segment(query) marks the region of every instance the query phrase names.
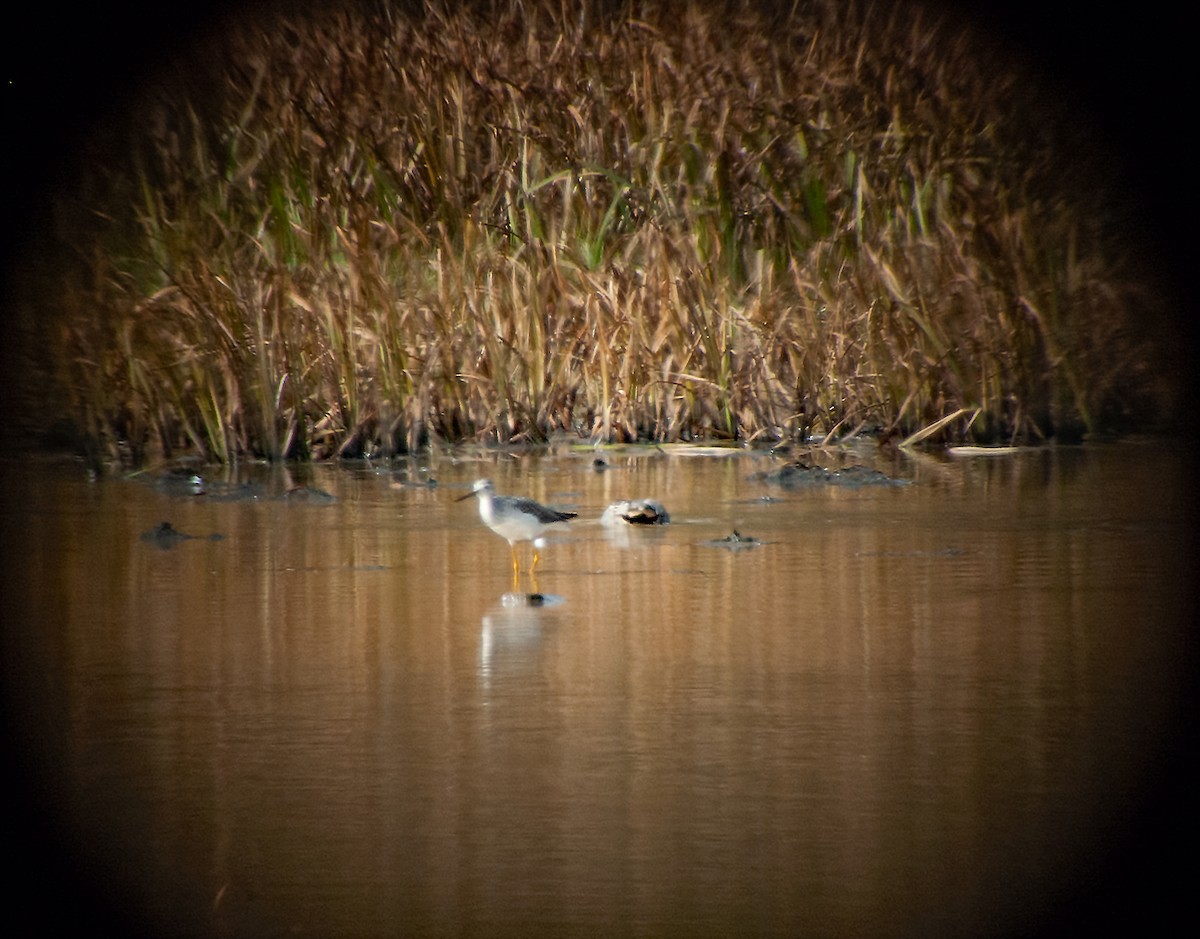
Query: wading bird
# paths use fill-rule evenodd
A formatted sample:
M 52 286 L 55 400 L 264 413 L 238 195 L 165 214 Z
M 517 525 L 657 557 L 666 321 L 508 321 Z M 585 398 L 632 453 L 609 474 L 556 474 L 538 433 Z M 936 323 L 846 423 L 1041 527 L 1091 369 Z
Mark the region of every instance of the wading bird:
M 454 501 L 462 501 L 475 495 L 478 499 L 480 516 L 485 525 L 509 542 L 512 553 L 514 580 L 520 572 L 516 544 L 521 541 L 533 541 L 534 551 L 530 574 L 532 576 L 539 561 L 540 534 L 550 525 L 577 517 L 577 513 L 556 511 L 528 498 L 496 495 L 494 485 L 490 479 L 478 479 L 473 485 L 472 491 Z

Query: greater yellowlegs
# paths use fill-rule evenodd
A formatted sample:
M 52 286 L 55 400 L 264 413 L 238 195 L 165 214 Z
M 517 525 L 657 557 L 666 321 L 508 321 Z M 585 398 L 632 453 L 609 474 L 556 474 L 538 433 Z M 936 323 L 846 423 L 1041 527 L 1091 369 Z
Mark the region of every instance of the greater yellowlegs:
M 519 572 L 519 564 L 516 547 L 518 541 L 532 541 L 534 546 L 533 561 L 529 571 L 532 575 L 539 561 L 540 534 L 550 525 L 577 517 L 577 513 L 556 511 L 528 498 L 496 495 L 494 485 L 490 479 L 479 479 L 473 485 L 473 490 L 455 501 L 462 501 L 473 496 L 478 497 L 480 517 L 486 526 L 509 542 L 512 551 L 514 580 Z

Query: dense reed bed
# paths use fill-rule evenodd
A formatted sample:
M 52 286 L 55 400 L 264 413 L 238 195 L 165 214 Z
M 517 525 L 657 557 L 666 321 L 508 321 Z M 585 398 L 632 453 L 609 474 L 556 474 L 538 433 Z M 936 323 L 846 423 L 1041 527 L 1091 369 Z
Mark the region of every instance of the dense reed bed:
M 319 14 L 240 20 L 138 98 L 83 163 L 78 189 L 64 194 L 59 237 L 77 263 L 58 262 L 35 299 L 34 357 L 92 452 L 138 462 L 191 451 L 218 460 L 399 453 L 435 441 L 534 442 L 562 432 L 597 441 L 717 438 L 763 441 L 879 429 L 908 434 L 954 413 L 940 433 L 952 439 L 1038 440 L 1138 422 L 1162 404 L 1145 332 L 1132 328 L 1147 299 L 1117 235 L 1089 149 L 1016 60 L 962 27 L 910 6 L 811 1 L 782 14 L 748 3 L 634 2 L 618 7 L 533 0 L 511 4 L 350 5 Z

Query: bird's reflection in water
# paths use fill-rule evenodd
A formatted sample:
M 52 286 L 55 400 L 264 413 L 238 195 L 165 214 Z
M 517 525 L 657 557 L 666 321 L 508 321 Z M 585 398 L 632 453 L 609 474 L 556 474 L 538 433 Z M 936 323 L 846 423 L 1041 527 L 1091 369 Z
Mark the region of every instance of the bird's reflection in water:
M 484 678 L 523 673 L 536 668 L 543 641 L 559 620 L 557 610 L 564 602 L 563 598 L 551 594 L 510 592 L 503 595 L 498 605 L 484 614 L 481 620 L 479 654 L 479 672 Z

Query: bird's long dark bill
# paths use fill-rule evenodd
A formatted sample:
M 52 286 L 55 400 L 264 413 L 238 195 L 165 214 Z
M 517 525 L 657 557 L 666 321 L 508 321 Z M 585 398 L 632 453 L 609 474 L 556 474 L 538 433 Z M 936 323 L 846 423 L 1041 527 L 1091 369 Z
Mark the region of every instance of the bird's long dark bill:
M 474 489 L 464 495 L 457 498 L 452 501 L 458 502 L 463 501 L 475 495 Z

